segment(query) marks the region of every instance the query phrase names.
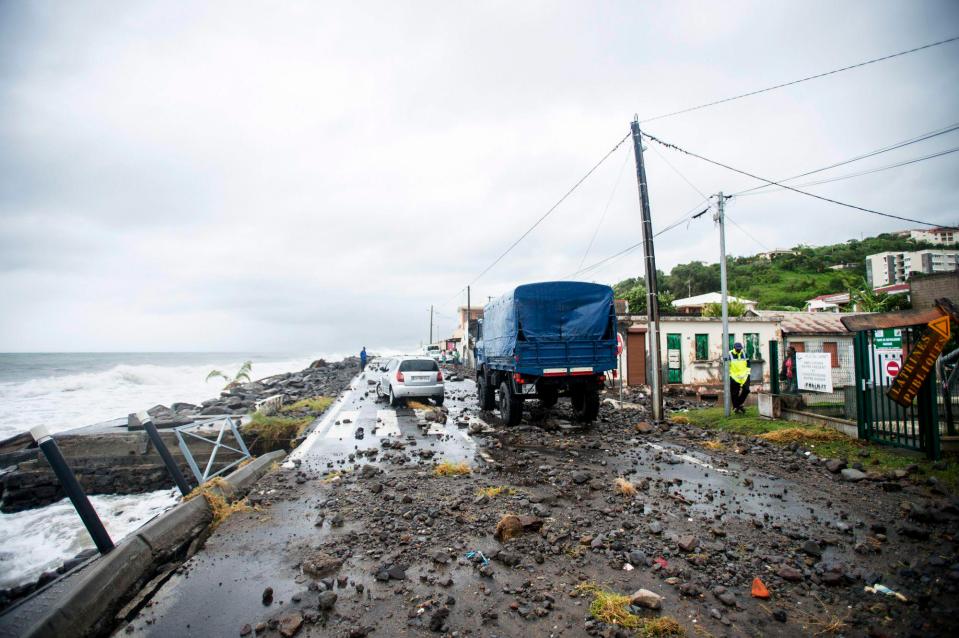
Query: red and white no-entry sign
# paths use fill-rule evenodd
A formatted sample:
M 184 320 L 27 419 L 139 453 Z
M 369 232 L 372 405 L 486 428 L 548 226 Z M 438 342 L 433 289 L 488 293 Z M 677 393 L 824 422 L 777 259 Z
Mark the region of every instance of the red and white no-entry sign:
M 896 377 L 900 371 L 901 367 L 900 362 L 896 360 L 891 360 L 886 363 L 886 372 L 888 376 L 892 377 Z
M 624 346 L 624 341 L 622 335 L 619 333 L 617 333 L 617 356 L 623 353 Z

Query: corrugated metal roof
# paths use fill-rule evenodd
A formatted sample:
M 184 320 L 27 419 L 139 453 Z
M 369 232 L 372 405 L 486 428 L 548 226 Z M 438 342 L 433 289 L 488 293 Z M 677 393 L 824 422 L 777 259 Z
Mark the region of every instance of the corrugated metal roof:
M 822 312 L 796 312 L 761 310 L 755 310 L 756 315 L 767 318 L 778 318 L 781 322 L 781 328 L 784 333 L 793 334 L 844 334 L 849 332 L 840 320 L 845 317 L 872 313 L 844 313 Z

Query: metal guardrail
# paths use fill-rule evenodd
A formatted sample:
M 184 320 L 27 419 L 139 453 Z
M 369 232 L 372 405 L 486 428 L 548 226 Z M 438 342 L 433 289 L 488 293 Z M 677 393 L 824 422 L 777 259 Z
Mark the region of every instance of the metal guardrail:
M 202 436 L 194 431 L 199 424 L 192 424 L 174 428 L 177 438 L 179 447 L 199 484 L 202 484 L 212 478 L 221 474 L 238 465 L 251 456 L 232 416 L 227 416 L 220 423 L 220 427 L 215 440 Z M 205 468 L 202 473 L 186 441 L 187 436 L 211 444 L 213 448 Z M 239 458 L 216 471 L 212 472 L 219 449 L 224 449 L 241 454 Z M 223 442 L 223 438 L 228 426 L 238 447 L 234 447 Z

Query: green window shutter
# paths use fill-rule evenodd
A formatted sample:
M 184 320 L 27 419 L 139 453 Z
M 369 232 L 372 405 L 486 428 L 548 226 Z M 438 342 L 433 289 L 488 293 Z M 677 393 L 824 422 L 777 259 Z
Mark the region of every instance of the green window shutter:
M 695 337 L 696 359 L 701 361 L 709 359 L 709 353 L 708 334 L 696 334 Z
M 734 333 L 730 333 L 729 335 L 729 339 L 727 347 L 727 352 L 722 354 L 726 355 L 729 351 L 733 350 L 733 347 L 736 340 L 735 337 Z
M 762 359 L 759 342 L 759 333 L 746 333 L 744 336 L 744 348 L 747 360 L 757 360 Z

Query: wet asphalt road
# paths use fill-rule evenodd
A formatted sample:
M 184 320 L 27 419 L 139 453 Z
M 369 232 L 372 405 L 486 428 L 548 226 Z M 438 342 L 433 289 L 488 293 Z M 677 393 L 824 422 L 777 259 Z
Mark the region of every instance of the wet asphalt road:
M 304 552 L 328 539 L 330 527 L 313 525 L 322 498 L 305 491 L 292 500 L 276 500 L 266 511 L 234 514 L 210 536 L 203 548 L 168 580 L 132 622 L 117 629 L 116 636 L 138 635 L 160 638 L 195 636 L 236 636 L 245 623 L 253 624 L 275 615 L 277 608 L 289 603 L 294 595 L 305 590 L 310 579 L 292 570 Z M 446 424 L 431 423 L 423 429 L 421 412 L 405 407 L 392 408 L 376 395 L 365 374 L 358 376 L 317 423 L 305 441 L 289 456 L 286 463 L 323 476 L 366 463 L 379 464 L 380 458 L 358 458 L 357 451 L 380 448 L 384 439 L 404 442 L 407 451 L 432 450 L 436 460 L 477 463 L 476 444 L 464 424 L 478 419 L 469 415 L 464 401 L 476 396 L 473 381 L 447 381 L 446 388 L 449 417 Z M 267 585 L 274 589 L 274 604 L 269 607 L 260 605 L 261 594 Z M 372 576 L 355 572 L 350 579 L 360 583 Z M 270 499 L 268 490 L 258 495 Z M 349 531 L 349 523 L 338 532 Z M 363 438 L 356 438 L 361 427 Z

